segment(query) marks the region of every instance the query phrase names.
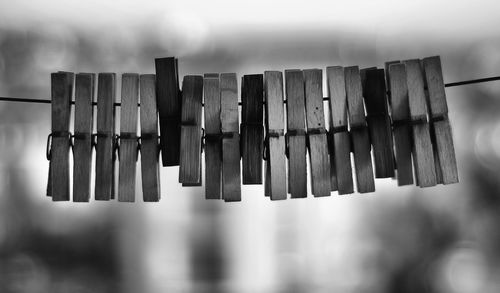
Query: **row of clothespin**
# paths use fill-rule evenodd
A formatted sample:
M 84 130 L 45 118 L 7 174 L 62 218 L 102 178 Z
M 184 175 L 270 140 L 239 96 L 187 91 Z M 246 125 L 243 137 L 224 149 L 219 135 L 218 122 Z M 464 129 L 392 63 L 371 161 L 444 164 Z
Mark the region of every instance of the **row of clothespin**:
M 69 149 L 73 148 L 73 202 L 89 201 L 93 148 L 96 148 L 95 179 L 95 200 L 114 199 L 115 161 L 118 160 L 118 201 L 135 202 L 136 162 L 140 152 L 143 201 L 158 201 L 160 197 L 159 168 L 158 162 L 160 152 L 163 166 L 179 166 L 179 181 L 184 186 L 200 186 L 202 182 L 202 152 L 205 160 L 205 191 L 207 199 L 241 200 L 241 184 L 264 184 L 265 194 L 273 200 L 308 197 L 306 153 L 309 158 L 311 193 L 317 197 L 330 195 L 333 190 L 341 194 L 353 193 L 355 180 L 357 193 L 375 192 L 374 178 L 397 178 L 398 185 L 416 184 L 421 187 L 459 182 L 440 59 L 436 57 L 386 63 L 385 69 L 331 66 L 326 68 L 328 115 L 329 126 L 327 131 L 323 95 L 323 71 L 319 69 L 295 70 L 267 71 L 263 74 L 244 75 L 241 80 L 241 125 L 239 107 L 237 75 L 233 73 L 194 75 L 184 76 L 180 90 L 177 59 L 171 57 L 156 59 L 156 75 L 123 74 L 121 85 L 120 133 L 115 135 L 116 74 L 100 73 L 97 79 L 97 132 L 92 134 L 95 79 L 95 74 L 59 72 L 52 74 L 52 131 L 47 142 L 47 156 L 50 162 L 48 194 L 55 201 L 70 200 Z M 74 135 L 69 130 L 73 88 L 75 98 Z M 139 98 L 140 102 L 140 137 L 137 133 Z

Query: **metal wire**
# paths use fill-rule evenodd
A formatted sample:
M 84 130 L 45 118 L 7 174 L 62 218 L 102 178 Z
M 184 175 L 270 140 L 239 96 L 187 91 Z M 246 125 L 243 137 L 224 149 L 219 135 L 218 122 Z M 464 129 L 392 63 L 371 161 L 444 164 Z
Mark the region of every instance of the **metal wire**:
M 489 77 L 485 78 L 469 80 L 462 81 L 450 83 L 446 83 L 444 87 L 455 87 L 465 85 L 475 84 L 496 81 L 500 81 L 500 76 Z M 10 102 L 29 103 L 47 104 L 51 104 L 51 99 L 22 98 L 14 97 L 4 97 L 0 96 L 0 101 Z M 120 107 L 121 103 L 117 102 L 113 104 L 116 107 Z M 97 102 L 92 102 L 92 106 L 97 106 Z M 324 97 L 323 100 L 328 100 L 328 97 Z M 75 104 L 75 102 L 71 100 L 71 104 Z M 240 101 L 237 105 L 243 105 Z M 283 103 L 288 103 L 285 99 Z M 139 108 L 141 103 L 138 103 Z M 204 103 L 201 104 L 204 106 Z

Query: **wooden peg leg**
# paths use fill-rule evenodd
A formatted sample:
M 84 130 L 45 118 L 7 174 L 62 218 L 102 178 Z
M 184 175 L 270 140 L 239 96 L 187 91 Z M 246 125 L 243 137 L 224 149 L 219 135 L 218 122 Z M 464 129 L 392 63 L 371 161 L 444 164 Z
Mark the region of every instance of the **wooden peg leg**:
M 114 151 L 115 136 L 114 109 L 114 105 L 116 98 L 116 75 L 113 73 L 99 73 L 98 78 L 97 109 L 97 133 L 96 156 L 95 200 L 111 200 L 114 196 Z
M 90 198 L 91 177 L 92 157 L 92 141 L 91 136 L 93 124 L 93 104 L 95 97 L 95 75 L 90 73 L 80 73 L 76 75 L 75 92 L 75 112 L 74 139 L 73 154 L 74 152 L 73 202 L 88 202 Z
M 220 117 L 221 111 L 221 99 L 219 78 L 219 74 L 205 74 L 204 79 L 204 86 L 203 84 L 205 106 L 204 108 L 205 130 L 205 195 L 206 199 L 221 199 L 222 187 L 222 164 L 221 125 L 221 121 Z
M 146 202 L 156 202 L 160 200 L 159 160 L 158 127 L 158 114 L 156 100 L 156 89 L 155 80 L 156 78 L 154 74 L 140 75 L 140 101 L 141 105 L 140 110 L 141 140 L 141 145 L 140 149 L 141 155 L 141 166 L 142 180 L 143 200 Z
M 137 128 L 139 88 L 139 75 L 134 73 L 126 73 L 122 75 L 121 107 L 120 114 L 120 139 L 119 162 L 119 179 L 118 200 L 122 202 L 135 202 L 137 150 Z
M 63 72 L 51 73 L 52 102 L 51 100 L 52 114 L 52 136 L 50 169 L 50 174 L 49 178 L 50 184 L 50 190 L 53 201 L 68 201 L 70 197 L 69 159 L 70 139 L 69 129 L 71 104 L 73 89 L 73 83 L 74 77 L 73 73 Z

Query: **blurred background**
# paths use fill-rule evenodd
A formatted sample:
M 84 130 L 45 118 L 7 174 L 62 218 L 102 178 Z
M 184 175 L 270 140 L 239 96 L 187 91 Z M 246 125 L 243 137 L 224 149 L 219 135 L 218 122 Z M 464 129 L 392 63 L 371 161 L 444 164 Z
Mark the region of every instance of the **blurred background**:
M 0 102 L 0 292 L 364 292 L 377 293 L 404 292 L 487 293 L 500 291 L 500 179 L 500 82 L 447 88 L 448 100 L 459 168 L 460 184 L 423 189 L 414 186 L 400 187 L 392 180 L 376 180 L 376 193 L 301 199 L 273 202 L 263 197 L 263 186 L 243 186 L 243 202 L 230 204 L 204 200 L 204 187 L 182 188 L 177 182 L 178 168 L 161 168 L 162 200 L 158 203 L 143 203 L 138 166 L 136 203 L 94 202 L 87 204 L 53 202 L 45 196 L 48 166 L 45 156 L 46 138 L 50 131 L 50 105 Z M 500 74 L 500 3 L 494 0 L 458 1 L 400 1 L 388 0 L 324 1 L 256 0 L 245 2 L 225 0 L 201 1 L 96 1 L 58 0 L 54 1 L 0 0 L 0 96 L 50 98 L 50 73 L 59 70 L 79 72 L 154 73 L 154 57 L 178 56 L 180 75 L 213 72 L 236 72 L 239 76 L 271 70 L 322 68 L 333 65 L 383 66 L 386 61 L 441 55 L 446 83 Z

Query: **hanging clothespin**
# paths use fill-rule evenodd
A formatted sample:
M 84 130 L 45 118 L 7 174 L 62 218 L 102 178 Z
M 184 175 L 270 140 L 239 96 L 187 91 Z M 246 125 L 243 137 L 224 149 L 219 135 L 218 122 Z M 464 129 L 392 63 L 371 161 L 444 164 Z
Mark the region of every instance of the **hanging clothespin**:
M 400 186 L 413 184 L 412 158 L 411 157 L 412 147 L 411 140 L 410 113 L 406 70 L 404 64 L 392 62 L 394 63 L 387 65 L 388 71 L 388 77 L 387 82 L 389 86 L 391 95 L 390 98 L 391 103 L 394 139 L 396 164 L 398 185 Z
M 206 199 L 220 199 L 222 191 L 222 167 L 221 122 L 221 97 L 219 79 L 219 74 L 205 74 L 203 83 L 204 97 L 204 105 L 205 135 L 204 139 L 205 143 L 204 149 L 205 155 L 205 193 Z
M 459 180 L 451 127 L 449 122 L 448 113 L 448 109 L 441 65 L 441 61 L 439 56 L 423 58 L 423 63 L 428 91 L 428 100 L 430 120 L 435 151 L 435 156 L 437 168 L 441 176 L 439 183 L 448 184 L 457 183 Z
M 109 200 L 114 198 L 115 156 L 115 133 L 114 110 L 114 104 L 116 100 L 116 77 L 115 73 L 99 73 L 98 78 L 97 107 L 97 126 L 96 159 L 95 196 L 95 200 Z
M 140 115 L 141 137 L 140 142 L 141 164 L 143 199 L 146 202 L 156 202 L 160 200 L 159 159 L 158 128 L 158 114 L 156 100 L 156 86 L 155 82 L 156 78 L 154 74 L 140 75 Z
M 266 104 L 266 168 L 265 195 L 270 196 L 271 200 L 281 200 L 286 199 L 287 195 L 285 143 L 284 132 L 284 113 L 283 90 L 283 77 L 281 72 L 277 71 L 266 71 L 264 74 L 264 88 Z
M 413 156 L 417 185 L 421 187 L 427 187 L 436 185 L 436 179 L 435 164 L 427 117 L 427 112 L 426 99 L 424 89 L 424 80 L 420 60 L 416 59 L 403 62 L 406 68 L 408 92 L 410 116 L 412 126 L 413 146 Z
M 201 128 L 202 110 L 203 80 L 202 76 L 189 75 L 184 77 L 182 87 L 182 103 L 181 126 L 181 138 L 179 180 L 184 185 L 188 184 L 192 186 L 201 184 L 201 148 L 202 132 Z
M 172 56 L 167 58 L 159 58 L 155 59 L 156 72 L 157 100 L 157 104 L 159 112 L 160 126 L 160 142 L 162 157 L 162 162 L 163 166 L 175 166 L 179 165 L 180 148 L 181 94 L 180 96 L 177 59 Z
M 336 186 L 339 194 L 348 194 L 354 192 L 350 152 L 351 148 L 350 142 L 350 138 L 348 130 L 346 89 L 344 71 L 343 67 L 336 66 L 334 67 L 327 67 L 327 72 L 328 92 L 330 111 L 330 133 L 332 144 L 332 149 L 330 153 L 331 175 L 331 184 Z
M 364 94 L 367 115 L 368 129 L 369 127 L 371 141 L 373 148 L 373 152 L 375 167 L 375 178 L 383 178 L 394 177 L 394 164 L 393 143 L 390 119 L 388 112 L 388 107 L 386 93 L 386 89 L 385 74 L 383 69 L 371 69 L 366 71 Z
M 303 198 L 307 197 L 307 174 L 306 151 L 305 111 L 305 105 L 304 78 L 302 70 L 285 70 L 286 92 L 286 96 L 287 102 L 286 106 L 287 114 L 287 125 L 286 142 L 288 154 L 288 188 L 292 198 Z
M 95 99 L 95 74 L 91 73 L 76 73 L 75 90 L 75 110 L 74 135 L 73 152 L 74 156 L 73 175 L 73 202 L 88 202 L 90 198 L 91 177 L 92 157 L 92 139 L 93 117 L 93 103 Z
M 242 168 L 243 184 L 262 184 L 262 160 L 264 131 L 263 130 L 263 74 L 256 74 L 254 75 L 244 75 L 242 79 L 241 88 L 242 112 L 241 134 L 242 154 Z
M 69 72 L 59 72 L 51 74 L 51 84 L 52 130 L 50 137 L 51 141 L 50 150 L 48 156 L 50 160 L 49 173 L 48 195 L 52 196 L 52 201 L 68 201 L 70 197 L 70 190 L 69 186 L 70 182 L 69 173 L 69 152 L 71 141 L 69 129 L 71 107 L 71 103 L 73 92 L 74 74 Z
M 220 77 L 221 107 L 221 114 L 222 146 L 222 164 L 223 168 L 222 179 L 222 197 L 226 202 L 237 201 L 241 201 L 241 181 L 240 158 L 239 120 L 238 101 L 238 93 L 236 73 L 222 73 Z
M 372 161 L 370 152 L 371 148 L 368 129 L 365 116 L 365 110 L 362 94 L 362 85 L 360 72 L 358 66 L 352 66 L 344 69 L 349 119 L 350 131 L 352 140 L 357 184 L 357 191 L 360 193 L 374 192 L 375 188 Z
M 315 197 L 326 196 L 330 196 L 331 187 L 330 168 L 330 162 L 328 148 L 327 135 L 325 127 L 325 119 L 323 103 L 322 82 L 322 71 L 318 69 L 303 70 L 305 83 L 305 97 L 308 144 L 310 162 L 311 176 L 311 187 L 312 193 Z
M 137 131 L 139 88 L 139 75 L 135 73 L 124 73 L 122 77 L 121 104 L 120 117 L 119 158 L 119 179 L 118 200 L 122 202 L 135 202 L 136 176 L 136 168 L 138 144 Z

